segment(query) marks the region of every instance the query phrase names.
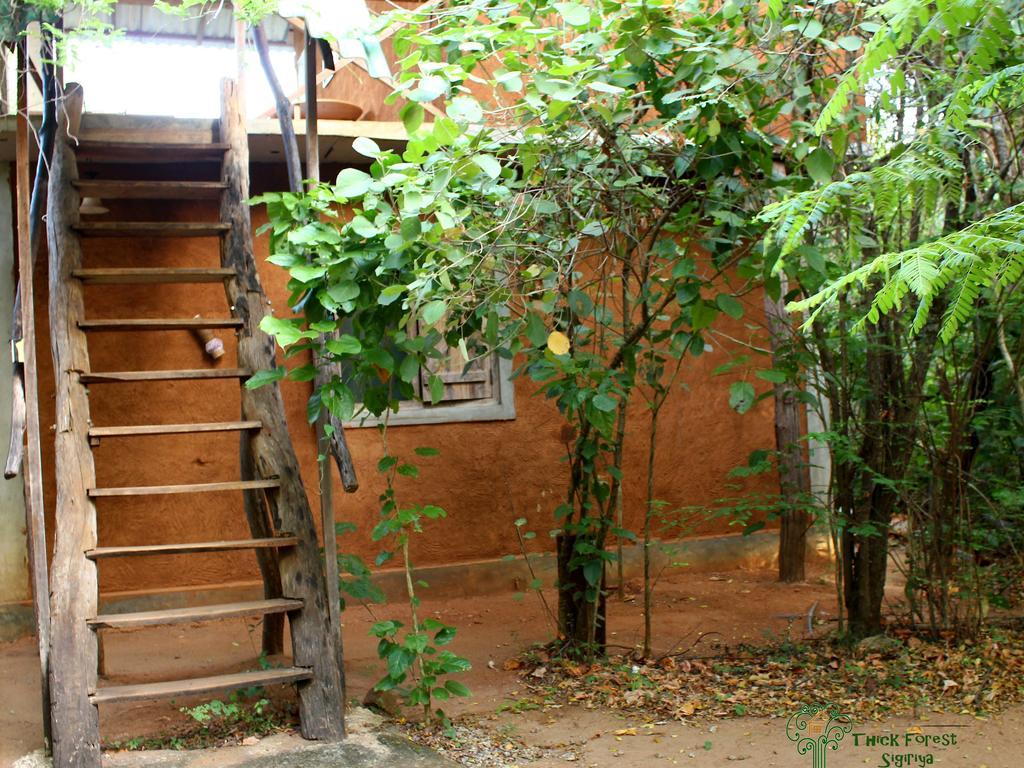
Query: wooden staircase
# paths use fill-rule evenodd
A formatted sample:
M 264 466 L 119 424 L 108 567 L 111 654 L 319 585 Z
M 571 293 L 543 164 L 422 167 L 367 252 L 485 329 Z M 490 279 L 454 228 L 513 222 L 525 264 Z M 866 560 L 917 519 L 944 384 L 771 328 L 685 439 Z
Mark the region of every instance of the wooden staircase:
M 294 684 L 297 688 L 302 734 L 310 739 L 337 739 L 343 737 L 343 678 L 340 665 L 340 640 L 330 630 L 326 585 L 313 518 L 286 425 L 282 397 L 276 384 L 252 390 L 240 387 L 241 416 L 218 422 L 92 426 L 89 408 L 89 386 L 193 380 L 238 379 L 241 384 L 255 371 L 275 367 L 273 343 L 258 327 L 268 305 L 255 270 L 248 205 L 248 148 L 234 83 L 225 82 L 219 143 L 176 145 L 88 141 L 72 146 L 63 109 L 50 177 L 48 216 L 51 343 L 56 381 L 56 529 L 52 573 L 51 688 L 54 766 L 100 767 L 98 704 L 223 692 L 255 685 Z M 294 663 L 289 667 L 190 679 L 184 668 L 181 679 L 125 685 L 101 685 L 98 673 L 97 631 L 288 614 Z M 109 559 L 238 551 L 256 551 L 265 579 L 269 562 L 278 570 L 283 594 L 246 602 L 105 615 L 99 612 L 97 564 Z M 242 438 L 242 477 L 218 482 L 98 488 L 92 450 L 101 440 L 238 431 Z M 96 503 L 107 497 L 202 494 L 235 491 L 243 500 L 252 538 L 239 540 L 151 543 L 111 546 L 97 540 Z M 87 335 L 98 332 L 190 331 L 198 328 L 227 329 L 238 333 L 237 368 L 93 371 L 89 360 Z M 223 283 L 232 317 L 87 320 L 83 285 L 129 285 L 145 292 L 167 284 Z M 103 268 L 87 266 L 88 242 L 115 238 L 217 238 L 220 244 L 220 266 L 198 265 L 181 268 Z M 83 195 L 114 199 L 221 199 L 218 222 L 80 220 L 78 210 Z M 125 161 L 219 163 L 220 181 L 146 181 L 78 179 L 78 160 L 100 164 Z

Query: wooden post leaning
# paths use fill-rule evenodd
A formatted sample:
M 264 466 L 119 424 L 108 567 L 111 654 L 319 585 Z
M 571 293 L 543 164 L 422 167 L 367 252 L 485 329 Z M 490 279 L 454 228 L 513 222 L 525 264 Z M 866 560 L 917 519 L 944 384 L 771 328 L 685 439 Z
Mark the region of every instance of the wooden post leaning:
M 76 99 L 68 99 L 59 113 L 50 177 L 47 213 L 47 235 L 49 259 L 49 311 L 51 350 L 55 375 L 55 479 L 56 489 L 55 544 L 51 568 L 50 692 L 52 705 L 53 756 L 55 768 L 100 768 L 99 722 L 97 708 L 88 698 L 97 686 L 97 639 L 86 621 L 97 614 L 98 589 L 96 564 L 85 555 L 97 545 L 96 508 L 87 491 L 95 486 L 94 462 L 88 439 L 89 409 L 87 390 L 80 377 L 90 371 L 85 333 L 78 326 L 85 319 L 82 283 L 71 276 L 82 264 L 82 252 L 78 234 L 73 229 L 79 218 L 80 197 L 72 183 L 78 178 L 76 160 L 69 142 L 68 125 Z
M 302 735 L 307 739 L 336 740 L 344 737 L 342 679 L 338 650 L 339 638 L 331 631 L 326 583 L 312 511 L 300 475 L 298 462 L 288 431 L 281 392 L 277 382 L 254 389 L 242 388 L 242 419 L 260 421 L 263 427 L 251 437 L 252 465 L 258 478 L 279 480 L 280 488 L 267 494 L 278 533 L 286 532 L 299 538 L 298 546 L 280 552 L 281 579 L 285 597 L 304 599 L 304 607 L 290 616 L 294 665 L 313 669 L 313 678 L 297 687 Z M 221 141 L 227 144 L 221 179 L 228 185 L 222 198 L 221 221 L 232 225 L 221 241 L 221 265 L 235 270 L 235 275 L 224 283 L 235 315 L 245 323 L 238 336 L 238 366 L 254 371 L 276 368 L 273 340 L 258 327 L 267 312 L 268 301 L 258 279 L 253 251 L 249 205 L 249 175 L 247 138 L 235 81 L 225 80 L 222 86 Z

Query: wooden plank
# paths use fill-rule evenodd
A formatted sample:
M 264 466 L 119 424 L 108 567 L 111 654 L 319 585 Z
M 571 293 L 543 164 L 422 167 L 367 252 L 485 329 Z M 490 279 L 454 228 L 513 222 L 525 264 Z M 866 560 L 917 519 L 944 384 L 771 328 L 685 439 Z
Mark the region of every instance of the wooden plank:
M 170 544 L 96 547 L 87 550 L 84 555 L 91 560 L 113 557 L 186 554 L 268 548 L 289 548 L 297 545 L 298 539 L 293 536 L 282 535 L 268 538 Z
M 85 139 L 79 143 L 76 152 L 79 162 L 143 162 L 148 163 L 171 162 L 190 162 L 221 161 L 226 145 L 218 143 L 184 143 L 109 141 L 100 141 Z
M 281 614 L 300 609 L 303 604 L 301 600 L 279 598 L 281 599 L 262 600 L 150 611 L 109 614 L 103 614 L 89 620 L 89 625 L 95 629 L 122 629 L 183 623 L 213 621 L 233 618 L 263 615 Z
M 89 415 L 88 396 L 80 374 L 90 369 L 86 337 L 77 324 L 85 317 L 82 283 L 70 277 L 82 264 L 81 244 L 74 227 L 78 224 L 80 198 L 72 183 L 77 177 L 77 166 L 68 139 L 68 108 L 58 105 L 58 123 L 51 167 L 46 221 L 49 256 L 49 326 L 55 385 L 54 466 L 56 526 L 51 572 L 51 616 L 50 671 L 53 735 L 53 763 L 62 768 L 95 768 L 101 762 L 98 713 L 89 697 L 97 683 L 98 656 L 96 635 L 85 622 L 97 614 L 98 588 L 96 564 L 83 554 L 97 543 L 95 506 L 87 491 L 95 484 L 94 462 L 88 439 Z
M 51 743 L 49 660 L 50 646 L 50 613 L 44 502 L 42 479 L 34 289 L 35 254 L 30 233 L 29 173 L 31 130 L 28 120 L 28 91 L 26 77 L 27 42 L 23 40 L 17 46 L 18 57 L 15 184 L 17 195 L 17 242 L 21 332 L 20 364 L 15 364 L 15 372 L 21 369 L 23 389 L 15 378 L 13 394 L 15 398 L 24 396 L 25 460 L 22 465 L 29 570 L 31 579 L 37 646 L 39 655 L 43 738 L 47 750 Z M 17 417 L 15 413 L 12 417 L 12 442 L 16 439 L 20 449 L 22 435 L 15 436 Z
M 221 283 L 234 274 L 233 270 L 221 268 L 93 268 L 75 270 L 73 276 L 86 284 L 164 284 Z
M 279 482 L 275 480 L 248 480 L 242 481 L 152 486 L 94 488 L 89 490 L 89 496 L 94 498 L 101 497 L 180 494 L 215 492 L 254 489 L 269 489 L 279 487 Z
M 112 199 L 218 199 L 225 187 L 221 181 L 140 181 L 118 180 L 80 180 L 75 183 L 80 195 Z
M 75 225 L 75 229 L 81 236 L 94 237 L 112 237 L 121 238 L 134 237 L 189 238 L 221 236 L 227 233 L 229 225 L 218 222 L 135 222 L 113 221 L 84 221 Z
M 329 630 L 328 597 L 315 524 L 288 429 L 280 386 L 274 383 L 254 389 L 241 388 L 242 419 L 262 421 L 263 428 L 250 436 L 252 464 L 259 476 L 279 478 L 282 487 L 268 499 L 279 527 L 294 532 L 299 545 L 280 552 L 280 568 L 284 595 L 304 599 L 304 608 L 290 620 L 294 663 L 314 670 L 311 681 L 297 690 L 302 735 L 307 739 L 336 740 L 344 738 L 344 705 L 342 669 L 339 663 L 339 637 Z M 220 138 L 229 144 L 222 168 L 222 178 L 228 185 L 221 204 L 221 220 L 232 224 L 230 233 L 221 240 L 221 266 L 235 269 L 237 277 L 224 283 L 229 303 L 246 324 L 238 340 L 238 363 L 252 370 L 268 370 L 276 367 L 274 342 L 259 327 L 269 304 L 258 278 L 251 234 L 248 143 L 236 83 L 225 79 L 222 88 Z
M 309 669 L 299 667 L 283 668 L 173 681 L 113 686 L 105 686 L 98 689 L 90 698 L 94 705 L 118 702 L 205 695 L 213 693 L 229 691 L 256 686 L 293 683 L 311 679 L 313 672 Z
M 79 328 L 88 331 L 152 331 L 175 330 L 210 329 L 238 328 L 242 326 L 242 322 L 236 318 L 200 318 L 180 318 L 158 319 L 143 318 L 129 319 L 100 319 L 80 321 Z
M 80 375 L 80 380 L 84 383 L 102 383 L 206 379 L 247 378 L 251 375 L 250 369 L 221 369 L 211 368 L 205 369 L 140 371 L 110 372 L 94 372 Z
M 234 421 L 230 422 L 214 422 L 121 426 L 93 427 L 89 430 L 89 438 L 144 436 L 142 435 L 186 434 L 250 430 L 258 430 L 261 426 L 260 421 Z

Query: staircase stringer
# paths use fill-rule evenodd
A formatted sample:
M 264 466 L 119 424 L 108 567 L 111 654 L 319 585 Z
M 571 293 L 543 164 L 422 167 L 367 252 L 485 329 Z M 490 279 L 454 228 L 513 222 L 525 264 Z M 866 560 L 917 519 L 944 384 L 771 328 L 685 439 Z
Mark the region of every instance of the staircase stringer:
M 50 680 L 54 764 L 56 768 L 100 768 L 99 712 L 88 696 L 97 689 L 97 638 L 86 622 L 98 613 L 98 581 L 96 564 L 84 554 L 97 546 L 96 508 L 88 493 L 95 485 L 94 461 L 89 442 L 90 415 L 87 388 L 80 378 L 90 370 L 86 336 L 77 324 L 85 317 L 82 284 L 71 274 L 82 266 L 82 248 L 75 228 L 79 222 L 79 194 L 73 183 L 77 180 L 77 163 L 68 139 L 69 112 L 75 111 L 74 99 L 60 109 L 48 189 L 47 232 L 49 263 L 49 325 L 55 384 L 55 481 L 56 489 L 55 544 L 51 568 L 51 599 Z
M 344 737 L 342 672 L 339 659 L 339 638 L 331 631 L 326 584 L 315 524 L 287 427 L 283 400 L 277 382 L 254 389 L 241 388 L 242 419 L 260 421 L 263 426 L 250 440 L 252 465 L 258 478 L 279 480 L 281 487 L 267 494 L 276 529 L 298 537 L 298 545 L 280 553 L 280 571 L 284 597 L 303 599 L 305 608 L 293 614 L 290 621 L 294 665 L 313 669 L 312 680 L 298 685 L 299 713 L 304 738 L 330 740 Z M 244 321 L 238 337 L 238 366 L 254 371 L 275 369 L 276 363 L 273 340 L 260 329 L 260 323 L 268 311 L 268 301 L 259 281 L 253 251 L 249 205 L 249 167 L 247 138 L 236 82 L 223 81 L 220 141 L 227 144 L 222 170 L 222 181 L 226 183 L 221 209 L 221 222 L 232 225 L 221 241 L 221 266 L 232 268 L 236 275 L 224 283 L 235 316 Z

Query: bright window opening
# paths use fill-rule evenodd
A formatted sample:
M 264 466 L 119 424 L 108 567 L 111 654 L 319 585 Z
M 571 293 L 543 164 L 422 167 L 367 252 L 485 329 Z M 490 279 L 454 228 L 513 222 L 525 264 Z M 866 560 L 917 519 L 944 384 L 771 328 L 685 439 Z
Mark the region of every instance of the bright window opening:
M 213 118 L 220 114 L 220 82 L 224 77 L 236 78 L 238 69 L 236 50 L 232 45 L 206 43 L 202 45 L 155 41 L 114 40 L 108 44 L 83 40 L 76 43 L 65 71 L 65 80 L 80 83 L 84 88 L 86 110 L 95 113 L 162 115 L 184 118 Z M 273 108 L 273 97 L 254 50 L 249 47 L 246 51 L 246 109 L 251 118 Z M 298 84 L 292 49 L 284 47 L 271 47 L 271 57 L 274 68 L 286 94 L 294 93 Z

